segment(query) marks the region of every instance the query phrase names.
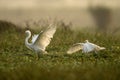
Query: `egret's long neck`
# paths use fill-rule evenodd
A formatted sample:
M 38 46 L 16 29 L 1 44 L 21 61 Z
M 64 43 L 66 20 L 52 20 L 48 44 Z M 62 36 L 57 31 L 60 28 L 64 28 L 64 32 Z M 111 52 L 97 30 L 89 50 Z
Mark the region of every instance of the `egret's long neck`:
M 29 41 L 27 40 L 29 40 L 31 36 L 31 32 L 27 33 L 27 36 L 25 40 L 25 45 L 29 48 L 31 48 L 31 43 L 29 43 Z

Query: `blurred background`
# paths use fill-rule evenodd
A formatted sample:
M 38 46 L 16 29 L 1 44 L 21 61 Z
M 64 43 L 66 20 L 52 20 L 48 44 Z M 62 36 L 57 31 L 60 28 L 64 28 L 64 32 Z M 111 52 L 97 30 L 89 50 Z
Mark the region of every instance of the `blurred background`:
M 72 25 L 72 29 L 84 28 L 87 27 L 92 28 L 96 28 L 99 30 L 105 31 L 111 29 L 109 30 L 113 30 L 114 27 L 114 31 L 112 32 L 116 32 L 120 30 L 120 9 L 120 0 L 0 0 L 0 20 L 9 21 L 13 23 L 22 26 L 20 27 L 25 27 L 26 24 L 33 25 L 32 27 L 39 26 L 43 26 L 44 22 L 48 22 L 56 20 L 60 22 L 61 21 L 66 25 Z

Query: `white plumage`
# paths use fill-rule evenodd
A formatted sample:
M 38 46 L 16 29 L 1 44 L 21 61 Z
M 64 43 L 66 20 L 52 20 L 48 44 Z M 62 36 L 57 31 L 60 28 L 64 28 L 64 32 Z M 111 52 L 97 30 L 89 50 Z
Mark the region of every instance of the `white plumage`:
M 38 56 L 38 59 L 41 52 L 43 54 L 48 53 L 44 50 L 46 50 L 46 48 L 50 43 L 51 39 L 52 39 L 54 34 L 56 31 L 56 26 L 54 26 L 50 25 L 45 31 L 41 31 L 39 34 L 35 35 L 32 36 L 32 39 L 30 44 L 28 41 L 29 40 L 31 36 L 31 33 L 28 29 L 25 33 L 27 34 L 26 40 L 25 38 L 25 43 L 26 47 L 36 52 Z
M 35 35 L 33 35 L 32 38 L 32 43 L 34 43 L 38 37 L 40 35 L 37 34 Z
M 86 39 L 85 43 L 77 43 L 72 46 L 72 48 L 71 46 L 67 52 L 67 54 L 71 54 L 76 52 L 80 50 L 82 50 L 82 53 L 87 53 L 93 51 L 97 52 L 98 51 L 105 49 L 105 47 L 101 47 L 95 44 L 91 43 L 87 40 Z

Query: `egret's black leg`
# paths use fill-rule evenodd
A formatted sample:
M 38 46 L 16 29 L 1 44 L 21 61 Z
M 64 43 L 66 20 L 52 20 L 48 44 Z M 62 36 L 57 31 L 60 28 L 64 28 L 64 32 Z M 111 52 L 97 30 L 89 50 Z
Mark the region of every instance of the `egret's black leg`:
M 37 53 L 36 58 L 36 60 L 39 60 L 40 56 L 40 53 Z

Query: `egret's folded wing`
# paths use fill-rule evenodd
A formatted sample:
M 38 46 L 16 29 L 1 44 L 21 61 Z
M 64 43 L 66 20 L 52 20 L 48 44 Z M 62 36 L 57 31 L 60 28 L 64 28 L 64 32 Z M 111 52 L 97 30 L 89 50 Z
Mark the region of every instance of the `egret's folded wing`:
M 86 46 L 86 52 L 90 52 L 94 50 L 96 45 L 92 43 L 86 43 L 85 48 Z
M 49 44 L 51 40 L 52 37 L 53 39 L 53 36 L 56 31 L 56 27 L 49 26 L 51 27 L 48 27 L 45 31 L 40 34 L 34 44 L 38 46 L 42 49 L 45 50 L 45 49 Z
M 32 43 L 34 43 L 38 37 L 40 35 L 37 34 L 35 35 L 33 35 L 32 38 Z
M 71 54 L 76 52 L 82 49 L 83 49 L 83 44 L 85 43 L 77 43 L 75 44 L 71 47 L 68 49 L 67 54 Z

